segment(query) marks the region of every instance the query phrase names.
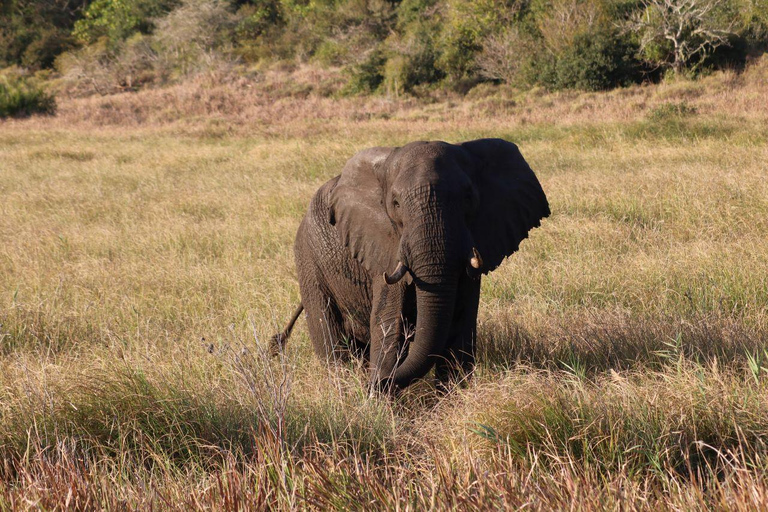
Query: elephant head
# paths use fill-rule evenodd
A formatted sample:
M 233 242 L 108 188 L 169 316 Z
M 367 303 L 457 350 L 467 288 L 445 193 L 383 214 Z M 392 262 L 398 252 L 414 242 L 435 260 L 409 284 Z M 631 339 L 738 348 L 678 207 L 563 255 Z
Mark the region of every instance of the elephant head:
M 451 325 L 459 280 L 465 271 L 476 278 L 493 270 L 515 251 L 531 229 L 540 225 L 540 220 L 549 215 L 549 205 L 539 182 L 515 145 L 500 139 L 483 139 L 456 145 L 440 142 L 415 142 L 399 148 L 374 148 L 359 153 L 347 163 L 331 195 L 329 220 L 335 227 L 341 241 L 375 279 L 385 279 L 391 284 L 403 278 L 416 285 L 417 316 L 415 334 L 405 357 L 394 371 L 393 381 L 396 386 L 403 387 L 426 374 L 444 349 Z

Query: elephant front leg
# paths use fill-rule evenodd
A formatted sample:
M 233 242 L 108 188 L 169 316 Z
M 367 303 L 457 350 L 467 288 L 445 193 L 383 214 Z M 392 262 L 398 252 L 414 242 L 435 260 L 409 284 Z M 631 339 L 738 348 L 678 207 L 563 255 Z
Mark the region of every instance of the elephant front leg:
M 374 284 L 370 328 L 370 385 L 372 389 L 391 393 L 391 380 L 398 363 L 402 356 L 404 334 L 403 315 L 404 303 L 407 285 L 403 282 L 392 285 L 387 285 L 382 278 L 380 283 Z
M 464 275 L 461 279 L 457 296 L 457 301 L 450 335 L 444 356 L 436 365 L 435 374 L 437 387 L 440 391 L 447 392 L 455 385 L 459 383 L 466 383 L 473 373 L 475 366 L 475 353 L 477 317 L 478 312 L 481 281 L 481 277 L 474 278 Z

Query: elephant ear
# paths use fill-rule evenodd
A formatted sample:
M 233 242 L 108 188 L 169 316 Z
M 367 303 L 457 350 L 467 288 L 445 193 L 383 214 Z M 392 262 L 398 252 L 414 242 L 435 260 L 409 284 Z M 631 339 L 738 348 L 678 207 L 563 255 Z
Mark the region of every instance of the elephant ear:
M 540 220 L 550 215 L 550 211 L 547 199 L 539 182 L 515 144 L 499 139 L 481 139 L 460 144 L 464 149 L 471 154 L 475 162 L 475 170 L 474 181 L 480 197 L 479 208 L 471 229 L 475 239 L 475 243 L 483 259 L 483 273 L 487 273 L 498 267 L 506 257 L 517 251 L 522 240 L 528 237 L 528 232 L 535 227 L 540 226 Z
M 350 251 L 370 272 L 379 273 L 393 270 L 397 263 L 397 253 L 399 249 L 399 237 L 384 205 L 385 194 L 384 185 L 386 180 L 384 163 L 395 148 L 374 147 L 357 153 L 346 164 L 330 198 L 330 221 L 335 227 L 341 241 Z

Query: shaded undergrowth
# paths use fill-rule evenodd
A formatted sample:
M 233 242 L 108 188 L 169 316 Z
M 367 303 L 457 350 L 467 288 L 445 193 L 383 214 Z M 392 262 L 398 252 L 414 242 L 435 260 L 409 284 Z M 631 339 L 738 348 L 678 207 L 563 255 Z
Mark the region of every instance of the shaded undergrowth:
M 753 321 L 720 314 L 699 315 L 688 318 L 673 316 L 666 318 L 654 318 L 617 312 L 586 312 L 547 319 L 546 324 L 526 326 L 511 313 L 502 313 L 480 324 L 478 331 L 479 359 L 493 371 L 512 369 L 520 364 L 543 369 L 561 369 L 574 368 L 586 374 L 613 370 L 617 371 L 642 368 L 657 368 L 681 358 L 702 363 L 718 360 L 721 365 L 743 367 L 750 358 L 761 358 L 768 348 L 768 330 Z

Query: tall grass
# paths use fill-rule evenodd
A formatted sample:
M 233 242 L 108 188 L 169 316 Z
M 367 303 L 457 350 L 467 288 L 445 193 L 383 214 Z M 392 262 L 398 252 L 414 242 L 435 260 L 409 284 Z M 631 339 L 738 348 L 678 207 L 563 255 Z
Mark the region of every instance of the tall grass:
M 748 78 L 709 77 L 709 96 L 697 92 L 700 85 L 671 83 L 602 94 L 517 95 L 496 111 L 502 95 L 432 102 L 280 97 L 279 88 L 237 95 L 235 89 L 179 89 L 64 102 L 56 118 L 5 121 L 0 132 L 0 502 L 3 508 L 403 509 L 483 510 L 493 508 L 755 509 L 768 501 L 766 471 L 768 344 L 767 246 L 766 117 L 750 107 L 766 94 Z M 517 142 L 546 189 L 554 213 L 511 258 L 482 283 L 478 372 L 468 387 L 439 399 L 430 381 L 420 382 L 394 401 L 367 396 L 365 369 L 359 364 L 328 368 L 313 357 L 302 320 L 281 359 L 267 358 L 267 339 L 280 329 L 299 299 L 290 246 L 311 194 L 359 148 L 422 139 L 461 140 L 499 135 Z M 663 107 L 684 101 L 692 108 Z

